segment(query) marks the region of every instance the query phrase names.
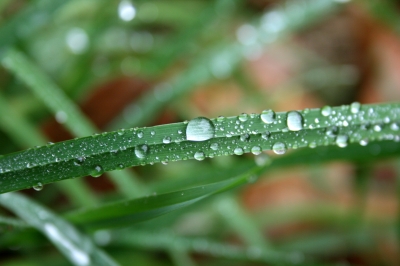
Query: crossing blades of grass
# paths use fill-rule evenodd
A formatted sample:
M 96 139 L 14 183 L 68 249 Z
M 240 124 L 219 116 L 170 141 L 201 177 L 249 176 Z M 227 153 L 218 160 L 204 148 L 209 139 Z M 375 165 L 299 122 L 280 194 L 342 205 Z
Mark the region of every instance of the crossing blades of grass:
M 0 192 L 13 191 L 66 179 L 90 175 L 97 177 L 105 172 L 128 167 L 155 163 L 191 159 L 201 160 L 208 157 L 248 153 L 259 154 L 264 150 L 272 150 L 278 154 L 284 154 L 288 148 L 314 147 L 334 145 L 344 148 L 350 143 L 359 143 L 365 145 L 372 141 L 392 140 L 394 144 L 399 140 L 398 129 L 399 131 L 398 119 L 400 108 L 399 104 L 365 105 L 355 103 L 349 106 L 329 107 L 317 109 L 276 113 L 268 110 L 260 114 L 243 114 L 236 117 L 219 118 L 215 119 L 199 118 L 186 122 L 151 127 L 122 130 L 61 142 L 6 155 L 0 158 L 0 178 L 2 182 Z
M 94 245 L 91 239 L 82 234 L 66 221 L 62 219 L 47 209 L 22 195 L 15 193 L 9 193 L 0 195 L 0 204 L 14 212 L 16 214 L 28 224 L 42 232 L 74 265 L 118 265 L 108 255 Z

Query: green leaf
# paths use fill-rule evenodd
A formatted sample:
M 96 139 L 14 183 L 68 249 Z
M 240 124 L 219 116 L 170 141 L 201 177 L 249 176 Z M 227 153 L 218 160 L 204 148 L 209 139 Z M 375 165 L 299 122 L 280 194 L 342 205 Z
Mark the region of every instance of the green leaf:
M 28 224 L 42 232 L 74 265 L 117 265 L 108 255 L 94 245 L 91 239 L 81 233 L 70 224 L 53 213 L 49 210 L 30 199 L 20 194 L 14 193 L 8 193 L 6 194 L 0 195 L 0 204 L 14 212 L 16 214 Z
M 337 145 L 342 148 L 351 143 L 360 143 L 366 146 L 370 141 L 398 140 L 398 117 L 400 113 L 400 104 L 362 105 L 356 103 L 350 106 L 329 107 L 329 115 L 325 112 L 327 108 L 277 113 L 272 115 L 273 122 L 269 121 L 270 112 L 255 114 L 209 120 L 205 123 L 195 123 L 200 129 L 187 132 L 186 129 L 190 123 L 180 123 L 137 129 L 121 130 L 62 142 L 7 155 L 0 158 L 0 180 L 2 184 L 0 192 L 5 192 L 22 189 L 34 186 L 40 183 L 45 184 L 66 179 L 90 175 L 97 177 L 106 171 L 110 171 L 127 167 L 162 162 L 192 159 L 202 160 L 206 157 L 210 157 L 234 154 L 238 155 L 251 152 L 258 154 L 263 150 L 273 150 L 280 155 L 289 148 L 312 147 L 332 145 Z M 201 141 L 187 141 L 188 134 L 197 134 L 201 132 Z M 202 130 L 213 131 L 214 137 L 204 141 L 204 134 Z M 353 152 L 348 148 L 349 153 Z
M 151 219 L 175 210 L 185 207 L 209 196 L 218 193 L 247 182 L 249 172 L 238 177 L 219 182 L 184 190 L 157 195 L 153 195 L 141 198 L 104 205 L 93 209 L 77 211 L 66 216 L 71 221 L 92 230 L 97 229 L 125 226 Z

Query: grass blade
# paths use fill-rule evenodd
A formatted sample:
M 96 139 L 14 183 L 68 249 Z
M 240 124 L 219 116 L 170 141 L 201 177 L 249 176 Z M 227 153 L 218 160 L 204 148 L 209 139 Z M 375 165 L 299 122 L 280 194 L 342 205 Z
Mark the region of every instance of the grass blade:
M 82 234 L 66 221 L 60 218 L 49 210 L 30 199 L 20 194 L 14 193 L 9 193 L 0 195 L 0 204 L 11 210 L 30 225 L 43 233 L 74 265 L 118 265 L 105 253 L 96 247 L 90 239 Z
M 97 229 L 108 228 L 132 225 L 132 224 L 151 219 L 175 210 L 185 207 L 211 195 L 218 193 L 247 182 L 249 173 L 238 177 L 215 183 L 189 189 L 163 194 L 150 196 L 132 200 L 113 203 L 89 210 L 83 210 L 72 213 L 66 217 L 74 223 L 80 224 L 90 229 Z
M 335 145 L 344 147 L 351 143 L 360 143 L 365 146 L 370 141 L 399 140 L 397 133 L 399 128 L 397 119 L 400 113 L 400 104 L 362 105 L 356 103 L 351 106 L 329 107 L 330 115 L 323 115 L 325 109 L 307 109 L 301 112 L 283 112 L 274 114 L 274 123 L 264 123 L 266 113 L 215 119 L 197 118 L 188 123 L 178 123 L 138 129 L 121 130 L 62 142 L 7 155 L 0 158 L 0 178 L 2 182 L 1 192 L 5 192 L 22 189 L 34 186 L 39 183 L 45 184 L 66 179 L 90 175 L 97 177 L 106 171 L 110 171 L 127 167 L 162 162 L 192 159 L 202 160 L 206 157 L 210 157 L 234 154 L 238 155 L 251 152 L 257 154 L 264 150 L 272 150 L 281 155 L 288 148 L 313 147 Z M 202 141 L 189 141 L 191 137 Z M 289 125 L 294 117 L 294 127 Z M 203 140 L 205 136 L 210 139 Z

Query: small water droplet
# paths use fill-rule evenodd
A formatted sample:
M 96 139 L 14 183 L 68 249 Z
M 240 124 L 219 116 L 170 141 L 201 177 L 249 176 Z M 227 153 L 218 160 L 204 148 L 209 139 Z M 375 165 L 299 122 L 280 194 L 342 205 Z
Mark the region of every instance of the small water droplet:
M 243 113 L 239 115 L 238 118 L 241 122 L 244 122 L 248 120 L 248 114 L 244 113 Z
M 186 136 L 187 140 L 194 141 L 202 141 L 210 139 L 214 136 L 215 130 L 214 123 L 213 125 L 212 121 L 207 118 L 203 117 L 197 117 L 199 118 L 192 119 L 188 124 L 186 130 Z
M 205 155 L 204 153 L 199 151 L 200 152 L 196 152 L 194 155 L 194 158 L 199 161 L 201 161 L 205 159 Z
M 261 154 L 262 150 L 260 146 L 253 146 L 251 149 L 252 154 L 257 155 Z
M 286 151 L 286 145 L 284 143 L 280 142 L 276 142 L 273 146 L 272 148 L 275 154 L 276 154 L 280 155 L 285 153 Z
M 315 142 L 311 142 L 310 144 L 309 142 L 309 147 L 312 148 L 316 148 L 317 147 L 317 143 Z
M 217 119 L 218 122 L 223 122 L 225 119 L 225 117 L 223 116 L 218 116 Z
M 168 144 L 171 143 L 171 137 L 167 136 L 165 138 L 164 136 L 163 142 L 164 144 Z
M 365 146 L 368 145 L 368 139 L 364 138 L 366 139 L 361 139 L 359 142 L 359 143 L 361 146 Z
M 336 127 L 330 127 L 332 128 L 328 128 L 326 132 L 326 134 L 327 136 L 332 138 L 336 136 L 338 133 L 338 128 Z
M 74 162 L 74 163 L 76 166 L 80 166 L 84 163 L 85 159 L 85 157 L 77 157 Z
M 147 154 L 149 149 L 148 145 L 144 144 L 140 145 L 135 146 L 135 150 L 134 150 L 136 157 L 140 159 L 144 159 L 145 158 Z
M 243 133 L 240 137 L 240 140 L 244 142 L 249 141 L 250 137 L 250 135 L 246 133 L 244 135 Z
M 243 155 L 244 152 L 242 148 L 238 147 L 234 149 L 234 154 L 237 155 Z
M 90 172 L 90 175 L 93 177 L 97 177 L 101 176 L 104 172 L 104 170 L 100 165 L 96 165 Z
M 289 130 L 292 131 L 298 131 L 302 129 L 303 129 L 303 118 L 301 114 L 299 112 L 295 111 L 292 111 L 287 114 L 287 125 Z
M 182 130 L 178 130 L 178 134 L 182 134 L 184 132 Z
M 382 129 L 383 128 L 379 125 L 374 125 L 373 130 L 376 132 L 380 132 Z
M 155 131 L 151 131 L 150 133 L 153 137 L 156 133 Z
M 330 106 L 324 106 L 321 110 L 321 114 L 324 116 L 328 116 L 331 115 L 332 109 Z
M 218 150 L 219 146 L 219 144 L 217 143 L 212 143 L 210 146 L 211 149 L 215 151 Z
M 350 105 L 350 109 L 351 113 L 355 114 L 359 112 L 361 105 L 359 102 L 354 102 Z
M 143 135 L 143 131 L 139 131 L 137 134 L 138 139 L 139 138 L 142 138 L 144 134 Z
M 123 129 L 117 131 L 118 135 L 122 136 L 123 135 L 125 134 L 125 130 Z
M 336 142 L 337 146 L 343 148 L 347 146 L 348 144 L 348 136 L 346 135 L 338 135 L 336 138 Z
M 398 131 L 400 128 L 398 124 L 397 123 L 393 123 L 390 125 L 390 129 L 394 131 Z
M 43 188 L 43 184 L 40 182 L 37 183 L 37 184 L 33 186 L 33 189 L 37 191 L 41 191 Z
M 274 111 L 272 110 L 265 110 L 261 113 L 260 117 L 263 122 L 267 124 L 270 124 L 276 121 L 275 120 L 276 115 Z
M 268 140 L 270 136 L 270 132 L 268 131 L 264 132 L 266 133 L 261 134 L 261 136 L 264 140 Z

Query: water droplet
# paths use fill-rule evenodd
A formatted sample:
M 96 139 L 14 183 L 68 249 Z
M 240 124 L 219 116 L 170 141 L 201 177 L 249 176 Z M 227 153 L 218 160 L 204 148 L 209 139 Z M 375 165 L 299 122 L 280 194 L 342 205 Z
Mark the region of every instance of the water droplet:
M 118 14 L 121 20 L 125 21 L 129 21 L 133 19 L 136 15 L 136 10 L 132 3 L 128 0 L 123 0 L 119 3 L 118 10 Z
M 184 132 L 182 130 L 178 130 L 178 134 L 182 134 Z
M 244 152 L 242 148 L 238 147 L 234 149 L 234 154 L 239 155 L 243 155 Z
M 219 146 L 218 143 L 212 143 L 210 146 L 211 149 L 215 151 L 218 150 Z
M 37 191 L 41 191 L 43 188 L 43 184 L 40 182 L 37 183 L 37 184 L 33 186 L 33 189 Z
M 104 170 L 100 165 L 96 165 L 90 172 L 89 174 L 93 177 L 97 177 L 101 176 L 104 172 Z
M 77 157 L 74 162 L 74 163 L 76 166 L 80 166 L 84 163 L 85 159 L 85 157 Z
M 262 151 L 260 146 L 255 146 L 251 148 L 251 150 L 252 154 L 257 155 L 261 154 Z
M 205 154 L 202 152 L 197 152 L 194 154 L 194 158 L 199 161 L 201 161 L 205 159 Z
M 324 116 L 328 116 L 331 115 L 332 109 L 330 106 L 324 106 L 321 110 L 321 114 Z
M 144 134 L 143 135 L 143 131 L 139 131 L 137 134 L 138 139 L 139 138 L 142 138 Z
M 243 133 L 240 137 L 240 140 L 244 142 L 247 141 L 249 141 L 250 137 L 250 135 L 246 133 L 244 135 Z
M 347 146 L 348 144 L 348 136 L 346 135 L 338 135 L 336 139 L 336 142 L 337 146 L 343 148 Z
M 303 118 L 301 114 L 299 112 L 295 111 L 292 111 L 287 114 L 287 125 L 290 131 L 298 131 L 302 129 L 303 129 Z
M 139 145 L 135 146 L 135 150 L 134 150 L 136 157 L 140 158 L 138 159 L 143 159 L 145 158 L 147 154 L 149 149 L 147 145 L 145 144 L 141 144 L 143 145 Z
M 286 151 L 286 145 L 284 143 L 280 142 L 276 142 L 273 146 L 272 148 L 275 154 L 276 154 L 280 155 L 285 153 Z
M 218 116 L 217 119 L 218 122 L 223 122 L 225 119 L 225 117 L 223 116 Z
M 327 136 L 332 138 L 336 136 L 338 132 L 338 128 L 336 127 L 332 127 L 328 129 L 327 128 L 326 134 Z
M 268 140 L 270 136 L 270 132 L 268 131 L 266 131 L 266 132 L 261 135 L 261 136 L 264 140 Z
M 241 122 L 244 122 L 248 120 L 248 114 L 244 113 L 243 113 L 239 115 L 238 118 Z
M 255 158 L 255 162 L 257 166 L 263 166 L 267 165 L 271 161 L 269 156 L 267 154 L 263 153 L 260 154 L 260 155 L 253 157 Z
M 379 125 L 374 125 L 373 130 L 376 132 L 380 132 L 382 129 L 383 128 Z
M 150 133 L 153 137 L 156 133 L 155 131 L 151 131 Z
M 167 136 L 168 137 L 164 137 L 163 142 L 165 144 L 167 144 L 171 143 L 171 137 Z
M 187 126 L 186 131 L 187 140 L 194 141 L 202 141 L 210 139 L 214 136 L 215 130 L 214 124 L 207 118 L 203 117 L 200 117 L 193 119 L 189 122 Z
M 365 146 L 368 145 L 368 139 L 364 138 L 366 139 L 361 139 L 359 143 L 361 146 Z
M 265 110 L 261 113 L 260 117 L 263 122 L 267 124 L 270 124 L 276 121 L 275 120 L 276 115 L 274 111 L 272 110 Z
M 350 105 L 350 109 L 351 113 L 354 113 L 355 114 L 359 112 L 361 105 L 359 102 L 354 102 Z
M 118 135 L 122 136 L 123 135 L 125 134 L 125 130 L 123 129 L 117 131 Z
M 310 148 L 316 148 L 317 147 L 317 143 L 315 142 L 311 142 L 309 145 Z
M 393 123 L 390 125 L 390 129 L 394 131 L 398 131 L 400 128 L 398 124 L 397 123 Z

